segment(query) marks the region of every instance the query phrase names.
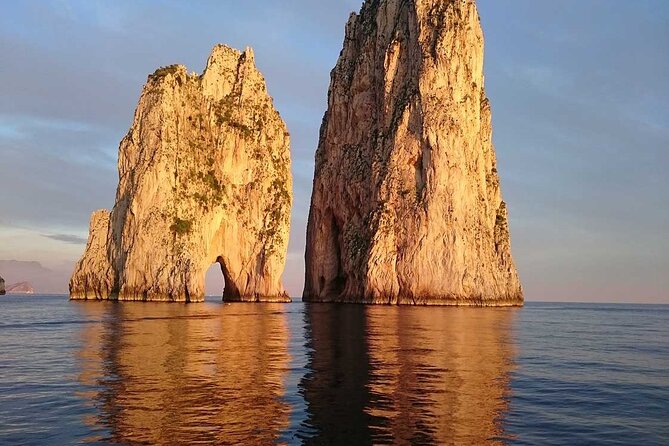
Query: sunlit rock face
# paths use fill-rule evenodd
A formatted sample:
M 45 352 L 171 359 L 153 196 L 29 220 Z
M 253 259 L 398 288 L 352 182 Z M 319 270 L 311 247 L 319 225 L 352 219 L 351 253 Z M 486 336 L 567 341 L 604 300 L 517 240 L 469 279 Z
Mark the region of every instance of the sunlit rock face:
M 149 77 L 143 89 L 131 128 L 120 143 L 118 164 L 119 180 L 115 206 L 111 212 L 99 211 L 93 214 L 87 248 L 70 281 L 70 294 L 73 299 L 93 299 L 203 301 L 205 273 L 212 263 L 219 262 L 225 279 L 224 298 L 230 300 L 257 301 L 289 301 L 280 280 L 284 268 L 288 239 L 292 189 L 288 132 L 267 91 L 264 79 L 255 65 L 251 49 L 241 52 L 219 44 L 213 50 L 202 75 L 187 72 L 185 66 L 175 65 L 159 69 Z
M 502 199 L 491 136 L 491 110 L 483 85 L 483 36 L 474 0 L 367 0 L 358 15 L 352 14 L 347 24 L 343 49 L 331 76 L 327 110 L 321 128 L 307 233 L 305 300 L 377 303 L 496 306 L 523 304 L 521 286 L 511 254 L 506 205 Z
M 0 295 L 4 295 L 6 293 L 5 286 L 5 282 L 3 278 L 1 276 L 0 278 Z
M 98 210 L 93 213 L 90 220 L 89 236 L 84 256 L 75 266 L 75 270 L 70 282 L 71 298 L 90 298 L 107 299 L 111 297 L 116 281 L 117 276 L 109 261 L 108 252 L 108 244 L 110 212 L 106 210 Z

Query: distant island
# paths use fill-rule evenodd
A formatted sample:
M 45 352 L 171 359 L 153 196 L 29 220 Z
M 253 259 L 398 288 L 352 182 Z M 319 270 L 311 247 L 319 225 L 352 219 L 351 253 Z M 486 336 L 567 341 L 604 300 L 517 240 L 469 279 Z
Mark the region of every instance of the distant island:
M 0 259 L 0 274 L 5 280 L 5 286 L 20 282 L 29 282 L 36 293 L 45 294 L 65 294 L 67 291 L 67 284 L 71 270 L 69 265 L 65 266 L 65 264 L 51 267 L 47 267 L 36 261 L 8 259 Z
M 33 287 L 30 283 L 26 281 L 15 283 L 6 287 L 4 290 L 4 279 L 2 282 L 2 286 L 0 286 L 2 290 L 2 294 L 18 294 L 34 294 L 35 291 Z

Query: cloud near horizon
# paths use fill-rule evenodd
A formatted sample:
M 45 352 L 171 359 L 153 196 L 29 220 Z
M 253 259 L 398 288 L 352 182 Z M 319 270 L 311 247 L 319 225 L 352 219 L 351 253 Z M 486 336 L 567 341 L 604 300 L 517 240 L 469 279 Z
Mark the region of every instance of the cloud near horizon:
M 49 238 L 53 240 L 61 241 L 67 243 L 78 245 L 85 245 L 87 242 L 87 238 L 79 236 L 68 234 L 42 234 L 43 237 Z

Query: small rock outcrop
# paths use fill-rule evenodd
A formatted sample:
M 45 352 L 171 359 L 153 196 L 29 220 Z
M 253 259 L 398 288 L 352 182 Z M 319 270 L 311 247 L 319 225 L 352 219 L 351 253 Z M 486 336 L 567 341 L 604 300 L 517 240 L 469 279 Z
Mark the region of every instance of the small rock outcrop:
M 523 305 L 521 285 L 511 255 L 506 206 L 502 199 L 492 138 L 490 105 L 484 90 L 483 61 L 483 36 L 474 0 L 366 0 L 359 14 L 352 14 L 346 26 L 344 46 L 331 77 L 327 109 L 321 127 L 307 234 L 304 300 L 377 303 L 495 306 Z
M 91 217 L 89 238 L 84 255 L 77 265 L 70 282 L 71 299 L 104 299 L 194 302 L 203 300 L 205 275 L 210 265 L 218 261 L 225 279 L 224 299 L 247 301 L 290 301 L 281 283 L 287 249 L 292 193 L 288 131 L 267 92 L 264 78 L 256 67 L 251 49 L 241 52 L 219 44 L 213 50 L 202 75 L 187 72 L 185 66 L 175 65 L 161 68 L 151 75 L 143 89 L 131 128 L 119 145 L 119 182 L 113 211 L 96 211 Z
M 5 283 L 4 279 L 1 276 L 0 279 L 0 295 L 4 295 L 6 294 Z

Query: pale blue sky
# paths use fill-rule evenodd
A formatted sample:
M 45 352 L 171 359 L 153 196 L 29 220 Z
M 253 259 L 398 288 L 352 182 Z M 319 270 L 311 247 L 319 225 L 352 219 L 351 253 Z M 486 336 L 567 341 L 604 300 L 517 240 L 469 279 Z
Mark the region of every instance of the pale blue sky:
M 669 3 L 665 0 L 478 0 L 486 41 L 486 81 L 493 108 L 494 135 L 504 196 L 509 205 L 513 252 L 529 300 L 637 301 L 669 303 Z M 92 1 L 37 0 L 1 3 L 0 20 L 0 260 L 36 260 L 62 276 L 63 292 L 73 264 L 83 251 L 90 211 L 112 206 L 117 179 L 116 160 L 118 143 L 130 124 L 137 99 L 147 75 L 163 64 L 180 63 L 200 72 L 214 43 L 224 43 L 240 48 L 252 46 L 275 103 L 291 130 L 295 197 L 291 241 L 284 281 L 292 295 L 301 295 L 305 231 L 318 130 L 325 107 L 329 75 L 339 53 L 347 16 L 362 4 L 357 0 L 213 1 Z

